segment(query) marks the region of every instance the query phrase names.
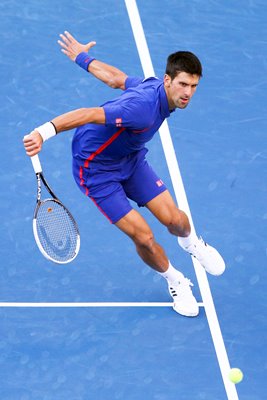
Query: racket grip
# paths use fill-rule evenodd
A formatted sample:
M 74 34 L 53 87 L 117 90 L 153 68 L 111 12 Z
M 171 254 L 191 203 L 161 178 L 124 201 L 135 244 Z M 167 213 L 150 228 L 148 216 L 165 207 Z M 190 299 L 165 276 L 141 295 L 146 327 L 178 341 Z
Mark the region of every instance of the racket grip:
M 31 161 L 32 161 L 33 168 L 36 174 L 39 173 L 43 172 L 42 171 L 41 163 L 40 162 L 39 157 L 36 153 L 36 155 L 31 157 Z

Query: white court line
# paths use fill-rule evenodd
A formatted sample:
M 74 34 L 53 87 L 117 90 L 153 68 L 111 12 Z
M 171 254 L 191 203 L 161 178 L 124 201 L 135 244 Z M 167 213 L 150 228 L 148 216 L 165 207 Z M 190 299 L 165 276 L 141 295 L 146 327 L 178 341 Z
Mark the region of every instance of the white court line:
M 132 308 L 139 307 L 173 307 L 173 302 L 1 302 L 0 307 L 18 308 L 51 308 L 55 307 L 64 308 L 76 308 L 80 307 L 87 308 L 92 308 L 121 307 L 134 307 Z M 198 303 L 199 306 L 203 306 L 203 303 Z
M 228 400 L 238 400 L 238 397 L 235 385 L 231 383 L 228 377 L 230 366 L 220 327 L 217 316 L 207 277 L 205 271 L 196 260 L 192 258 L 196 274 L 208 321 L 209 326 L 213 341 L 224 384 Z M 183 183 L 168 126 L 167 121 L 164 121 L 159 131 L 165 156 L 172 182 L 175 194 L 179 207 L 186 212 L 190 220 L 192 231 L 195 232 L 194 226 Z M 125 0 L 126 5 L 135 40 L 145 77 L 155 76 L 155 74 L 150 55 L 141 21 L 139 12 L 135 0 Z

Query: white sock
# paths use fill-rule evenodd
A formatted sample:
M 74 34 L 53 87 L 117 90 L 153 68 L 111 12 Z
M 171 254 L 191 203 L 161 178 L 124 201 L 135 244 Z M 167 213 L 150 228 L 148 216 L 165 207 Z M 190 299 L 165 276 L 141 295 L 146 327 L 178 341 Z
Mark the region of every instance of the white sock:
M 167 271 L 166 271 L 162 273 L 159 272 L 159 274 L 163 277 L 171 284 L 178 281 L 182 278 L 184 278 L 184 275 L 179 271 L 175 269 L 169 261 L 169 265 Z
M 186 237 L 178 237 L 178 241 L 179 245 L 183 248 L 187 248 L 188 247 L 192 244 L 198 239 L 195 233 L 190 233 L 190 235 Z

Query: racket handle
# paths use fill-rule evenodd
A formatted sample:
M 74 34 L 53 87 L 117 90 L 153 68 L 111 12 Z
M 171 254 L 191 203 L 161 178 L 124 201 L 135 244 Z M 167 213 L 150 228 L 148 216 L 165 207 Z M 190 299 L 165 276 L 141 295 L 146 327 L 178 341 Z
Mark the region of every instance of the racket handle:
M 42 168 L 40 162 L 39 157 L 36 153 L 36 155 L 31 157 L 31 161 L 32 161 L 33 168 L 36 174 L 42 172 Z

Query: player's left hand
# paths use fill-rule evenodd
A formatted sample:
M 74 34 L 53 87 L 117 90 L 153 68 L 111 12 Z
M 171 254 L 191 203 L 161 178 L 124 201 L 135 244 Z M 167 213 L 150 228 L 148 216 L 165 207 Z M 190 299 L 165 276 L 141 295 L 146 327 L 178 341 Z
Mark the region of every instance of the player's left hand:
M 78 42 L 69 32 L 65 31 L 64 34 L 60 34 L 59 36 L 61 37 L 62 41 L 58 39 L 58 43 L 61 47 L 61 51 L 66 55 L 73 61 L 75 61 L 76 57 L 82 52 L 87 52 L 97 43 L 94 41 L 92 41 L 84 45 Z
M 40 134 L 36 129 L 29 134 L 25 136 L 24 135 L 23 141 L 25 150 L 27 155 L 31 157 L 39 153 L 41 150 L 43 142 L 42 136 Z

